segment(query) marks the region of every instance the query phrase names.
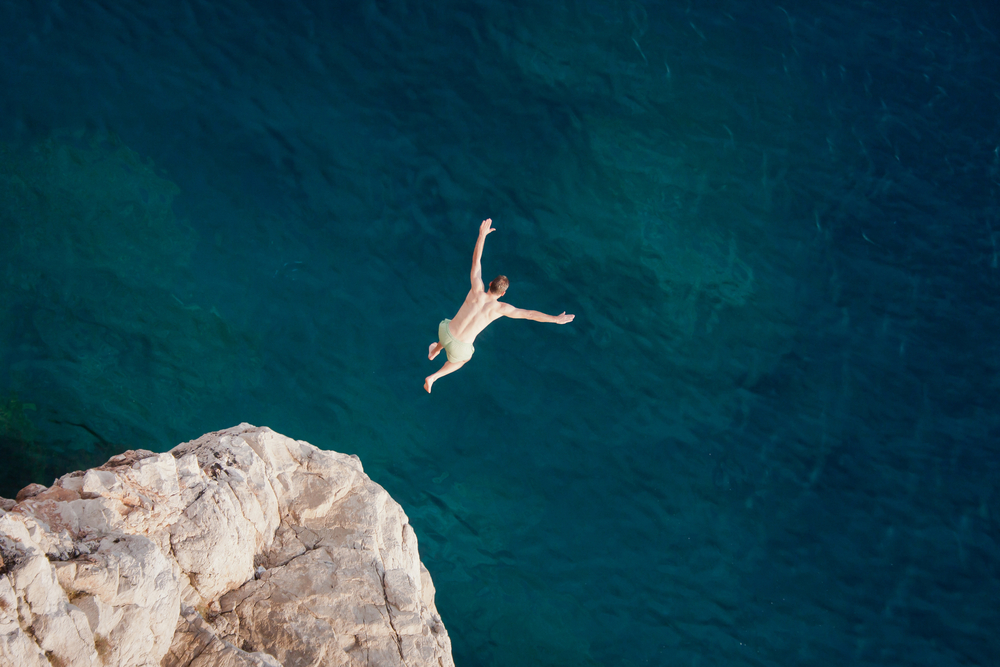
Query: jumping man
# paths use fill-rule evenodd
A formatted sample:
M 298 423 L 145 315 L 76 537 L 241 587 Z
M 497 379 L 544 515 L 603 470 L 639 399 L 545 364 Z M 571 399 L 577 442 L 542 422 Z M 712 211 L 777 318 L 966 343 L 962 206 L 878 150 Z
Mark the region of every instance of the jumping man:
M 520 309 L 499 301 L 504 295 L 509 285 L 508 279 L 502 275 L 498 276 L 490 283 L 489 290 L 485 289 L 481 273 L 481 260 L 486 236 L 496 230 L 491 227 L 491 218 L 482 222 L 473 255 L 471 274 L 471 288 L 460 309 L 452 320 L 445 319 L 438 326 L 439 341 L 430 345 L 428 359 L 433 360 L 442 350 L 446 351 L 447 359 L 442 368 L 425 379 L 424 388 L 429 394 L 436 380 L 459 369 L 474 355 L 473 341 L 491 323 L 502 316 L 518 319 L 528 319 L 540 322 L 566 324 L 574 320 L 574 315 L 568 315 L 564 312 L 557 316 L 549 315 L 536 311 Z

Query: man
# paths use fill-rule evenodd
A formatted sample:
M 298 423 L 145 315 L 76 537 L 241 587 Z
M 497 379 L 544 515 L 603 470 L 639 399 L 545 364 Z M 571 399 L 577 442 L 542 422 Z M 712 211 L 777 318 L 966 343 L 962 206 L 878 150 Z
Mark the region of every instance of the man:
M 570 323 L 575 315 L 568 315 L 564 312 L 557 316 L 549 315 L 535 311 L 519 309 L 499 301 L 509 286 L 509 280 L 502 274 L 493 280 L 488 291 L 484 287 L 481 274 L 481 259 L 486 236 L 493 231 L 491 218 L 482 222 L 474 251 L 471 274 L 471 288 L 462 306 L 453 319 L 444 319 L 438 327 L 439 341 L 429 346 L 429 359 L 433 360 L 442 350 L 446 350 L 447 360 L 440 370 L 425 379 L 424 389 L 430 393 L 436 380 L 461 368 L 474 354 L 473 341 L 491 323 L 502 316 L 561 324 Z

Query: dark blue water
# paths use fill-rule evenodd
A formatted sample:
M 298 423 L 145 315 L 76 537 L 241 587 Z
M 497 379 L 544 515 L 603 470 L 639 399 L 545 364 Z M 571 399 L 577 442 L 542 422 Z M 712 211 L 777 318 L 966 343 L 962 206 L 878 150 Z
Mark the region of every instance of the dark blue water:
M 478 2 L 188 0 L 126 3 L 0 0 L 0 427 L 3 496 L 129 448 L 161 449 L 243 420 L 362 458 L 368 473 L 400 501 L 413 522 L 461 665 L 992 665 L 1000 659 L 1000 267 L 1000 15 L 993 5 L 963 3 L 812 3 L 565 1 Z M 464 297 L 478 222 L 489 215 L 498 231 L 487 239 L 483 274 L 510 276 L 509 301 L 521 307 L 578 316 L 568 327 L 502 320 L 481 335 L 472 362 L 424 394 L 427 346 Z

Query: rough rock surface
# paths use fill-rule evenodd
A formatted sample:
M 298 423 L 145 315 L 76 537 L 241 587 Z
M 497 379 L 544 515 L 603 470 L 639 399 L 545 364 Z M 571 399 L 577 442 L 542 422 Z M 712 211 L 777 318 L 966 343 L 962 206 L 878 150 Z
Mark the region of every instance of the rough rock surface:
M 180 445 L 165 455 L 135 449 L 116 456 L 99 468 L 67 474 L 47 488 L 32 484 L 13 501 L 0 501 L 0 666 L 45 667 L 64 665 L 198 667 L 353 666 L 368 665 L 453 667 L 449 637 L 435 608 L 433 583 L 418 557 L 416 537 L 401 507 L 364 474 L 359 459 L 289 439 L 268 429 L 242 425 Z

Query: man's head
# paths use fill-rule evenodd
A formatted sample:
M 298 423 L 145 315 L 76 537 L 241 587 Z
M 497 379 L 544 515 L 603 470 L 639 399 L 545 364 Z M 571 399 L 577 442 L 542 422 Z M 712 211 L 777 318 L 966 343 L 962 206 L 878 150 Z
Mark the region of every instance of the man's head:
M 502 275 L 499 275 L 490 282 L 489 293 L 499 296 L 503 296 L 509 286 L 509 281 L 507 277 Z

